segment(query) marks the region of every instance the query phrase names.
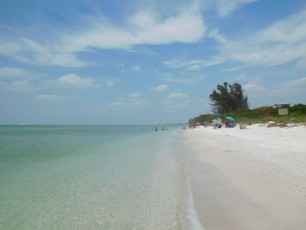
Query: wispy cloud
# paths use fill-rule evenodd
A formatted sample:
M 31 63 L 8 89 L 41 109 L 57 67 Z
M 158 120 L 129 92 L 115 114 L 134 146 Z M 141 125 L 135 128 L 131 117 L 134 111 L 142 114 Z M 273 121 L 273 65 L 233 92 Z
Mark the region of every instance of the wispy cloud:
M 10 67 L 3 67 L 1 68 L 0 69 L 0 78 L 4 78 L 9 77 L 7 78 L 14 77 L 19 77 L 24 76 L 28 74 L 28 72 L 20 68 Z
M 79 29 L 76 33 L 65 33 L 57 34 L 51 41 L 41 41 L 34 39 L 22 37 L 13 41 L 2 40 L 0 47 L 0 54 L 25 63 L 40 65 L 45 65 L 69 67 L 83 67 L 94 64 L 80 59 L 77 55 L 81 52 L 91 52 L 92 48 L 107 49 L 127 49 L 139 45 L 151 45 L 168 44 L 176 42 L 189 43 L 198 41 L 205 35 L 206 29 L 202 16 L 197 12 L 190 10 L 185 10 L 175 15 L 164 18 L 156 12 L 148 10 L 140 10 L 129 17 L 125 24 L 119 25 L 112 24 L 103 17 L 93 17 L 88 21 L 84 27 Z
M 306 85 L 306 77 L 302 77 L 297 79 L 280 83 L 276 83 L 273 87 L 266 87 L 262 81 L 258 80 L 252 80 L 242 86 L 244 87 L 245 93 L 249 98 L 250 104 L 251 102 L 252 107 L 256 107 L 265 105 L 265 104 L 269 105 L 273 105 L 276 103 L 303 103 L 306 99 L 305 91 Z
M 25 63 L 46 66 L 76 67 L 82 67 L 87 66 L 93 64 L 79 59 L 73 52 L 69 52 L 65 47 L 67 44 L 58 45 L 60 44 L 44 43 L 27 38 L 23 38 L 19 41 L 11 42 L 3 41 L 0 47 L 0 54 L 3 55 L 8 56 L 13 59 Z M 7 46 L 9 47 L 2 47 Z
M 114 87 L 116 85 L 117 81 L 115 78 L 111 78 L 104 81 L 104 82 L 107 87 Z
M 35 90 L 36 87 L 30 82 L 27 80 L 15 80 L 17 81 L 9 82 L 0 81 L 0 89 L 11 91 L 16 91 L 23 92 Z
M 303 60 L 298 61 L 295 66 L 297 68 L 301 69 L 305 69 L 306 71 L 306 59 L 301 59 Z
M 232 1 L 224 0 L 217 0 L 213 1 L 208 1 L 210 5 L 211 3 L 215 9 L 220 17 L 224 17 L 228 16 L 236 10 L 242 7 L 243 6 L 251 3 L 256 1 L 258 0 L 230 0 Z
M 178 93 L 173 93 L 168 95 L 166 99 L 163 101 L 161 102 L 165 105 L 170 109 L 178 110 L 176 109 L 185 109 L 190 106 L 189 105 L 188 100 L 190 96 L 188 94 L 180 92 L 176 92 Z
M 164 82 L 171 83 L 177 83 L 185 85 L 193 85 L 199 83 L 203 78 L 203 76 L 194 76 L 184 77 L 174 76 L 173 74 L 169 73 L 163 73 L 159 75 Z
M 55 94 L 40 94 L 35 97 L 36 100 L 44 102 L 49 102 L 60 101 L 68 99 L 74 98 L 74 96 L 66 96 Z
M 141 67 L 138 65 L 134 65 L 136 66 L 132 66 L 132 70 L 136 72 L 137 72 L 141 71 Z
M 279 100 L 274 103 L 304 103 L 306 99 L 305 89 L 306 87 L 306 77 L 302 77 L 297 79 L 289 81 L 276 84 L 275 88 L 271 90 L 270 90 L 266 93 L 270 95 L 273 97 L 273 96 Z
M 96 18 L 90 28 L 73 35 L 73 40 L 70 35 L 67 37 L 65 42 L 71 50 L 76 51 L 86 50 L 90 47 L 94 47 L 104 49 L 119 49 L 117 48 L 125 49 L 137 45 L 149 44 L 153 45 L 162 44 L 167 44 L 175 42 L 183 42 L 187 43 L 199 41 L 204 36 L 206 29 L 202 18 L 200 14 L 190 11 L 184 11 L 173 17 L 163 18 L 155 12 L 148 10 L 140 10 L 133 15 L 128 19 L 128 23 L 120 27 L 112 25 L 103 18 Z
M 168 99 L 172 100 L 183 99 L 189 98 L 189 95 L 184 93 L 179 92 L 177 93 L 173 93 L 168 95 Z
M 243 88 L 247 94 L 247 95 L 258 96 L 262 93 L 266 92 L 265 91 L 265 89 L 263 85 L 260 81 L 252 80 L 247 83 L 243 85 Z
M 210 36 L 216 39 L 220 44 L 220 56 L 225 57 L 227 60 L 234 61 L 248 65 L 279 65 L 293 61 L 304 60 L 306 59 L 306 10 L 277 22 L 264 30 L 257 32 L 239 40 L 239 41 L 228 40 L 217 31 L 210 32 Z
M 187 69 L 192 71 L 196 71 L 206 67 L 217 65 L 223 63 L 225 60 L 226 59 L 216 58 L 213 60 L 174 60 L 164 61 L 163 63 L 168 66 L 172 68 L 182 68 Z
M 113 102 L 109 103 L 109 107 L 113 107 L 117 108 L 124 107 L 141 107 L 148 106 L 151 102 L 148 100 L 142 97 L 141 93 L 137 92 L 135 92 L 130 94 L 125 97 L 122 97 Z
M 180 103 L 182 104 L 178 104 L 170 106 L 170 109 L 179 109 L 177 110 L 182 109 L 187 109 L 189 106 L 189 104 L 185 103 Z
M 306 84 L 306 77 L 301 77 L 301 78 L 286 82 L 278 84 L 279 86 L 280 87 L 285 90 L 291 89 L 292 90 L 297 90 L 302 89 L 304 92 L 305 94 Z M 306 95 L 305 96 L 306 98 Z
M 162 101 L 164 102 L 161 103 L 169 105 L 174 106 L 178 104 L 185 104 L 187 100 L 190 96 L 187 94 L 180 92 L 176 92 L 178 93 L 173 93 L 168 95 L 166 99 Z
M 156 90 L 154 91 L 161 92 L 169 90 L 169 86 L 167 84 L 163 84 L 158 86 L 154 89 Z
M 21 49 L 21 45 L 15 42 L 8 41 L 2 40 L 0 40 L 0 55 L 8 56 L 13 57 L 19 53 Z
M 100 87 L 100 85 L 95 83 L 93 78 L 83 78 L 75 74 L 68 74 L 58 78 L 55 82 L 56 85 L 61 87 L 70 88 L 93 88 Z

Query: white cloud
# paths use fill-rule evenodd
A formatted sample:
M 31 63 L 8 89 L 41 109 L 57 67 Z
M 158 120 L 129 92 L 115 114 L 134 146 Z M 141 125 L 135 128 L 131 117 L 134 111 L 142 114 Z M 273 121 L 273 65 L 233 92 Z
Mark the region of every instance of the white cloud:
M 262 84 L 259 83 L 254 81 L 251 81 L 241 87 L 248 93 L 255 94 L 257 94 L 263 92 L 265 89 Z
M 188 101 L 189 95 L 184 93 L 179 92 L 177 93 L 173 93 L 168 95 L 167 98 L 162 103 L 168 106 L 168 108 L 173 109 L 185 109 L 189 107 Z
M 281 83 L 277 84 L 273 89 L 268 92 L 271 97 L 275 99 L 274 103 L 301 103 L 305 102 L 306 98 L 305 90 L 306 88 L 306 77 L 301 77 L 301 78 Z
M 214 6 L 220 17 L 225 17 L 229 15 L 234 11 L 247 4 L 257 1 L 257 0 L 220 0 L 213 0 L 215 1 L 211 1 L 216 5 Z
M 26 80 L 22 80 L 20 81 L 15 81 L 13 82 L 11 87 L 12 87 L 13 90 L 20 91 L 26 91 L 33 90 L 34 88 L 34 87 L 31 83 Z
M 0 53 L 1 55 L 12 56 L 16 55 L 20 50 L 21 48 L 20 44 L 13 42 L 0 40 Z
M 269 42 L 277 42 L 296 43 L 305 40 L 306 28 L 306 24 L 305 20 L 306 16 L 306 10 L 304 10 L 285 19 L 277 22 L 265 30 L 258 33 L 257 38 L 261 38 L 259 39 L 262 40 Z
M 166 99 L 161 103 L 166 104 L 170 104 L 177 103 L 179 101 L 186 101 L 189 97 L 189 95 L 184 93 L 179 92 L 177 93 L 173 93 L 168 95 Z
M 59 101 L 64 99 L 71 98 L 71 96 L 67 97 L 69 96 L 64 96 L 56 94 L 40 94 L 42 95 L 37 95 L 35 98 L 36 100 L 41 101 L 48 101 L 46 102 L 53 101 Z
M 155 12 L 147 10 L 146 11 L 140 10 L 130 17 L 127 24 L 119 28 L 109 24 L 104 18 L 97 18 L 93 24 L 88 30 L 80 31 L 71 38 L 71 35 L 67 35 L 64 42 L 71 51 L 75 51 L 88 50 L 88 47 L 94 47 L 104 49 L 109 49 L 118 48 L 125 49 L 137 45 L 149 44 L 153 45 L 162 44 L 167 44 L 175 42 L 180 42 L 187 43 L 199 41 L 204 36 L 206 29 L 202 18 L 200 14 L 191 10 L 187 10 L 171 17 L 163 18 Z
M 61 87 L 74 88 L 88 88 L 99 87 L 99 85 L 94 83 L 94 80 L 91 78 L 82 78 L 75 74 L 68 74 L 61 77 L 56 80 L 56 85 Z
M 203 76 L 197 76 L 187 77 L 183 77 L 173 76 L 173 74 L 167 73 L 163 73 L 159 75 L 165 83 L 166 82 L 177 83 L 187 85 L 193 85 L 199 83 L 203 78 Z
M 287 63 L 293 61 L 306 60 L 306 10 L 273 24 L 269 27 L 262 31 L 260 31 L 247 37 L 239 39 L 239 41 L 232 41 L 227 39 L 215 30 L 210 33 L 210 36 L 216 39 L 216 41 L 220 42 L 220 56 L 232 61 L 237 61 L 246 65 L 277 65 Z
M 226 60 L 225 59 L 217 58 L 218 59 L 210 60 L 174 60 L 164 61 L 163 63 L 168 66 L 172 68 L 185 68 L 192 71 L 196 71 L 206 67 L 217 65 L 222 63 Z
M 304 77 L 290 81 L 278 84 L 280 85 L 278 86 L 286 90 L 294 90 L 303 89 L 305 94 L 306 84 L 306 77 Z M 306 94 L 305 95 L 306 97 Z
M 19 68 L 9 67 L 3 67 L 1 68 L 0 69 L 0 77 L 18 77 L 23 76 L 29 74 L 24 70 Z
M 35 86 L 33 84 L 26 80 L 17 80 L 19 81 L 8 82 L 0 81 L 0 89 L 12 91 L 18 91 L 20 92 L 31 91 L 35 89 Z
M 131 93 L 127 96 L 132 99 L 137 99 L 141 97 L 141 93 L 139 92 L 133 92 L 135 93 Z
M 302 69 L 306 69 L 306 60 L 304 59 L 299 61 L 298 61 L 295 66 L 297 68 Z
M 302 77 L 294 80 L 279 83 L 275 83 L 272 87 L 267 88 L 259 81 L 252 81 L 242 86 L 244 90 L 245 88 L 245 92 L 249 99 L 250 104 L 254 107 L 259 107 L 265 105 L 263 104 L 269 105 L 273 105 L 276 103 L 303 103 L 306 99 L 305 89 L 306 87 L 306 77 Z
M 105 81 L 106 86 L 109 87 L 114 87 L 115 86 L 117 81 L 114 79 L 109 79 Z
M 110 103 L 109 102 L 109 107 L 122 107 L 127 105 L 128 104 L 121 99 L 117 100 L 119 101 L 114 101 Z
M 187 3 L 183 1 L 179 2 L 168 3 L 167 6 L 172 5 L 172 8 L 164 7 L 165 3 L 161 2 L 144 7 L 139 3 L 134 7 L 139 9 L 126 18 L 123 24 L 113 24 L 103 16 L 91 16 L 83 17 L 83 25 L 72 31 L 58 33 L 49 41 L 41 41 L 29 38 L 21 38 L 14 41 L 16 42 L 2 40 L 0 43 L 0 54 L 8 56 L 16 60 L 26 63 L 47 66 L 78 67 L 90 66 L 94 64 L 80 59 L 78 55 L 82 52 L 91 52 L 92 48 L 105 49 L 128 49 L 138 45 L 152 45 L 169 44 L 177 42 L 184 43 L 192 43 L 200 41 L 206 35 L 206 26 L 201 12 L 209 10 L 214 10 L 218 12 L 219 16 L 224 17 L 229 15 L 235 10 L 256 0 L 219 0 L 213 1 L 207 0 L 201 1 L 197 0 L 193 0 Z M 206 63 L 195 64 L 189 66 L 189 68 L 195 70 L 208 64 Z M 53 28 L 53 31 L 64 31 Z M 153 5 L 157 7 L 149 7 Z
M 177 93 L 173 93 L 169 95 L 168 94 L 168 99 L 175 100 L 180 99 L 184 99 L 189 98 L 189 95 L 188 94 L 184 94 L 184 93 L 179 92 Z
M 18 42 L 10 42 L 2 41 L 2 44 L 0 44 L 0 54 L 8 56 L 11 58 L 24 63 L 46 66 L 76 67 L 83 67 L 92 64 L 88 62 L 80 60 L 76 57 L 74 53 L 70 52 L 66 49 L 67 44 L 60 45 L 58 44 L 52 44 L 46 43 L 44 44 L 37 41 L 31 39 L 23 38 Z
M 129 94 L 125 97 L 124 98 L 122 97 L 113 102 L 109 103 L 109 107 L 139 107 L 148 106 L 151 102 L 148 100 L 142 97 L 141 93 L 139 92 L 135 92 L 130 94 Z
M 179 104 L 170 106 L 171 109 L 179 109 L 177 110 L 182 109 L 186 109 L 190 106 L 186 103 L 181 103 L 183 104 Z
M 137 72 L 141 71 L 141 67 L 138 65 L 136 65 L 132 67 L 132 69 L 133 71 Z
M 163 84 L 158 86 L 154 89 L 158 92 L 162 92 L 168 90 L 169 90 L 169 86 L 167 84 Z
M 103 17 L 92 17 L 78 30 L 74 34 L 70 32 L 59 34 L 50 41 L 41 41 L 22 37 L 14 42 L 2 40 L 0 44 L 0 54 L 4 55 L 21 62 L 45 66 L 82 67 L 95 64 L 78 59 L 79 52 L 91 52 L 92 48 L 105 49 L 125 49 L 140 45 L 151 45 L 168 44 L 176 42 L 189 43 L 198 41 L 204 36 L 206 29 L 202 17 L 199 12 L 191 9 L 183 9 L 185 10 L 173 16 L 164 17 L 151 10 L 140 10 L 125 20 L 125 23 L 119 26 L 112 24 Z

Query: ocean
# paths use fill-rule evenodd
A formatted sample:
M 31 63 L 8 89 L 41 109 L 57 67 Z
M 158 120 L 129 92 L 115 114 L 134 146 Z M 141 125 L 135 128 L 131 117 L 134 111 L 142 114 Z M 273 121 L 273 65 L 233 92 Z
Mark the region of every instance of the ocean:
M 159 229 L 191 229 L 198 230 L 202 229 L 193 205 L 193 200 L 187 171 L 188 163 L 188 150 L 183 143 L 181 126 L 165 126 L 164 131 L 160 126 L 156 132 L 155 126 L 26 126 L 0 126 L 0 229 L 45 229 L 125 229 Z

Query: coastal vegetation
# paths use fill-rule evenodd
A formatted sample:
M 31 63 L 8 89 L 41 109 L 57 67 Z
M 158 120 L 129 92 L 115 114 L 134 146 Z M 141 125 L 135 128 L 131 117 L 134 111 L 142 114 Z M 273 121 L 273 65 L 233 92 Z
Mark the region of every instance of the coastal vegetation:
M 243 94 L 243 90 L 241 85 L 237 82 L 231 85 L 226 82 L 222 83 L 224 84 L 217 85 L 217 89 L 213 90 L 209 97 L 211 101 L 212 114 L 202 114 L 196 117 L 189 120 L 189 124 L 196 124 L 198 123 L 202 124 L 206 122 L 210 123 L 213 119 L 219 118 L 223 118 L 227 116 L 231 116 L 235 118 L 237 122 L 248 123 L 262 123 L 270 121 L 281 122 L 306 122 L 306 105 L 299 103 L 301 104 L 288 105 L 289 114 L 284 116 L 279 116 L 277 109 L 274 105 L 262 106 L 254 109 L 250 109 L 248 103 L 248 97 Z
M 211 106 L 214 113 L 222 114 L 231 112 L 232 111 L 242 110 L 249 109 L 248 101 L 248 97 L 244 96 L 242 86 L 238 83 L 237 82 L 231 85 L 224 81 L 223 85 L 219 84 L 218 86 L 217 84 L 217 89 L 212 92 L 209 97 L 211 101 Z
M 194 124 L 199 123 L 201 124 L 205 122 L 211 122 L 211 120 L 219 117 L 222 118 L 226 116 L 231 116 L 235 118 L 237 122 L 250 123 L 264 123 L 269 121 L 282 122 L 306 122 L 306 104 L 295 104 L 290 106 L 289 111 L 289 116 L 278 116 L 277 109 L 273 106 L 264 106 L 252 109 L 237 110 L 222 114 L 202 114 L 196 117 L 189 120 L 189 124 Z

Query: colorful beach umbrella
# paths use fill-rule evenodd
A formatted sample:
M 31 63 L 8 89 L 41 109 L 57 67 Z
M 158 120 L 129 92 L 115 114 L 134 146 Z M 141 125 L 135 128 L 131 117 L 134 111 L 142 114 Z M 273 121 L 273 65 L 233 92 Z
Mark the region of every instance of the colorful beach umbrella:
M 223 121 L 222 120 L 221 118 L 216 118 L 218 119 L 214 119 L 211 121 L 215 124 L 219 124 Z
M 221 122 L 219 120 L 215 119 L 214 119 L 211 121 L 215 124 L 219 124 Z
M 225 118 L 230 121 L 234 122 L 236 120 L 231 116 L 226 116 Z

